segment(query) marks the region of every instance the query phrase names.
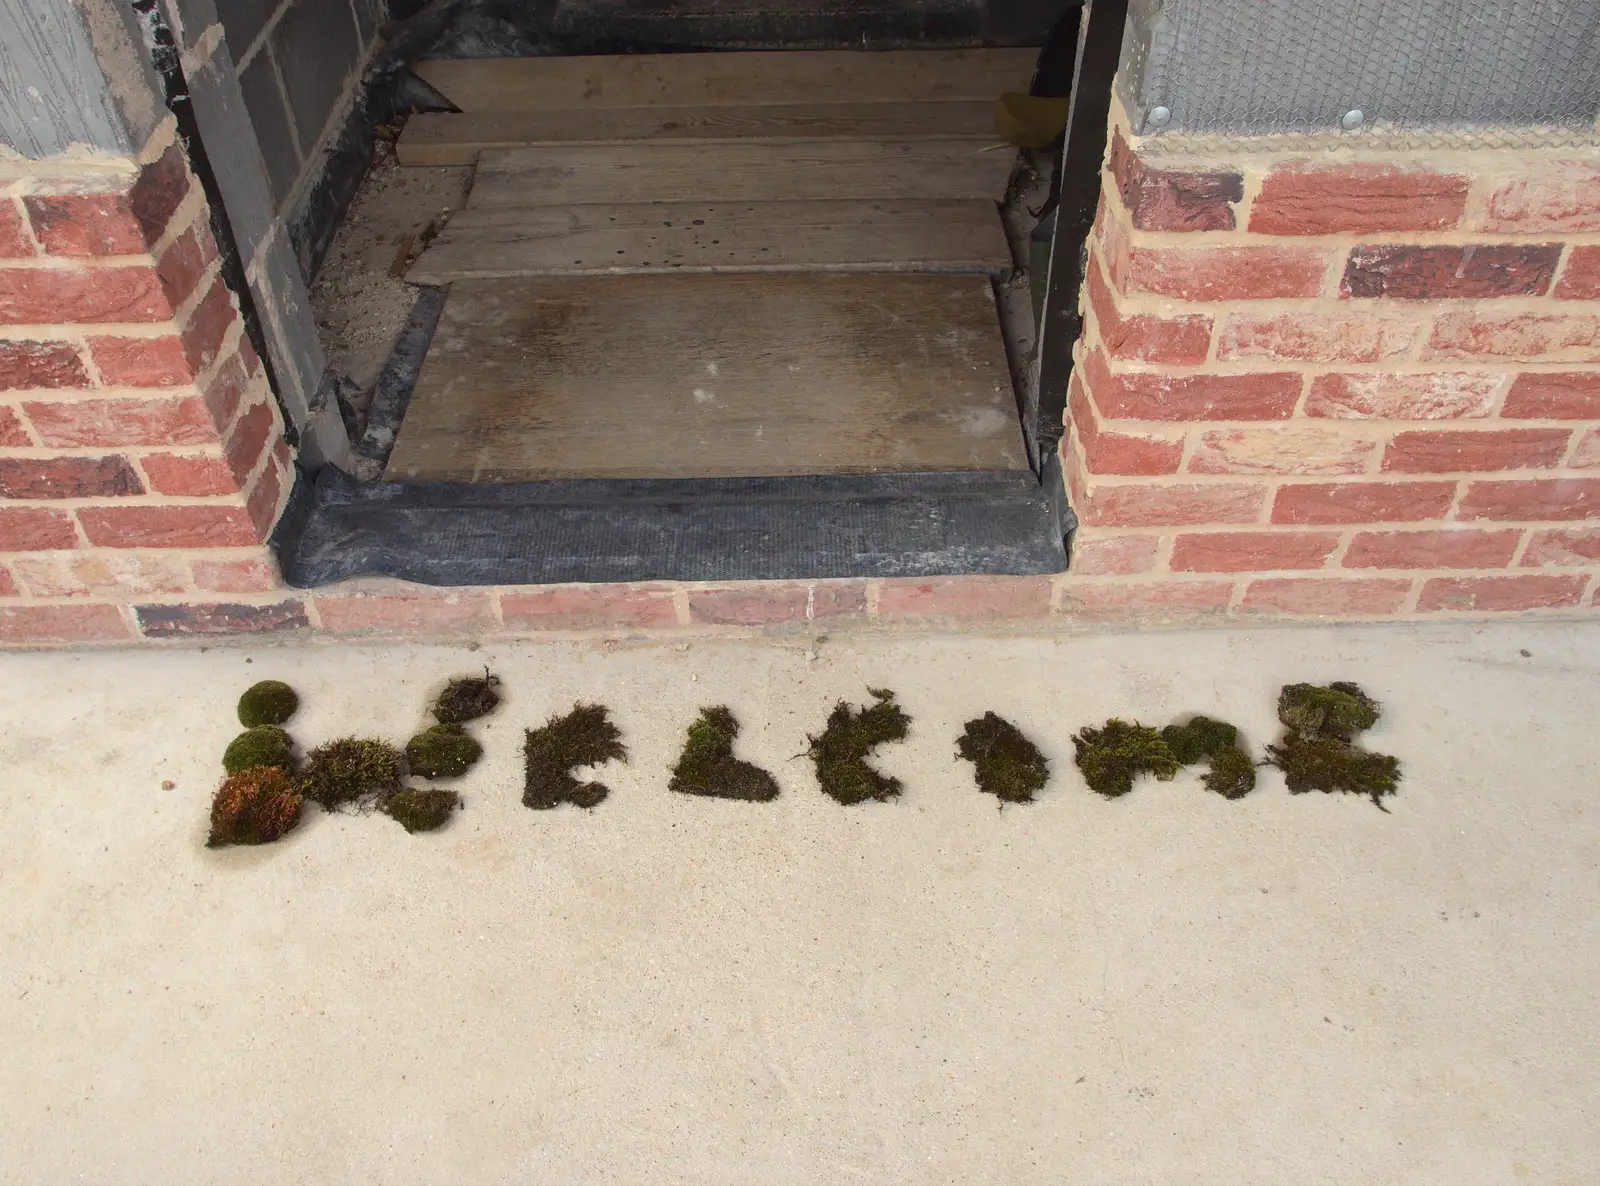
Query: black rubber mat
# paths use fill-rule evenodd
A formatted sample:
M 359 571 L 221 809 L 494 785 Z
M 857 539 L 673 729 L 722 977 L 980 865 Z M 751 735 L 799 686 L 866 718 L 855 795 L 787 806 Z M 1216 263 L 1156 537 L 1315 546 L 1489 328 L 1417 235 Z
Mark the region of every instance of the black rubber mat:
M 956 473 L 730 479 L 557 481 L 513 484 L 359 483 L 329 466 L 312 486 L 300 489 L 274 540 L 289 584 L 306 589 L 358 576 L 385 575 L 431 585 L 503 585 L 660 580 L 696 581 L 1051 573 L 1064 570 L 1070 517 L 1028 473 Z

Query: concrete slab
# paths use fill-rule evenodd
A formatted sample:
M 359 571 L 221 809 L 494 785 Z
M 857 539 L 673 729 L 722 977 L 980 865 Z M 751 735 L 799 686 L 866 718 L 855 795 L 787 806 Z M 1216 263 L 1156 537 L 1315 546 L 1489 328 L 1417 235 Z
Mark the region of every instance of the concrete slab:
M 1464 625 L 1036 637 L 862 638 L 774 643 L 548 644 L 482 650 L 374 647 L 7 655 L 0 662 L 0 1180 L 141 1182 L 848 1182 L 1478 1184 L 1600 1182 L 1600 893 L 1594 704 L 1600 637 L 1596 625 Z M 257 677 L 289 678 L 307 699 L 293 732 L 307 745 L 352 728 L 404 739 L 442 678 L 487 662 L 506 678 L 507 704 L 479 729 L 489 757 L 461 783 L 468 805 L 443 834 L 409 837 L 387 819 L 316 816 L 278 847 L 213 853 L 202 848 L 207 804 L 236 693 Z M 1205 793 L 1190 774 L 1107 803 L 1088 793 L 1071 764 L 1070 732 L 1118 713 L 1160 723 L 1191 710 L 1230 716 L 1257 747 L 1274 736 L 1273 699 L 1281 682 L 1345 677 L 1367 684 L 1391 709 L 1370 744 L 1403 757 L 1408 777 L 1388 816 L 1354 797 L 1289 796 L 1277 775 L 1237 804 Z M 634 753 L 599 810 L 532 814 L 519 805 L 521 729 L 588 697 L 612 704 Z M 914 719 L 912 739 L 883 755 L 909 789 L 899 803 L 842 809 L 820 794 L 798 754 L 837 696 L 861 697 L 867 684 L 894 686 Z M 739 751 L 777 772 L 784 794 L 768 806 L 675 797 L 665 777 L 697 704 L 731 703 L 747 724 Z M 952 754 L 961 720 L 993 707 L 1038 737 L 1058 772 L 1037 804 L 998 811 Z

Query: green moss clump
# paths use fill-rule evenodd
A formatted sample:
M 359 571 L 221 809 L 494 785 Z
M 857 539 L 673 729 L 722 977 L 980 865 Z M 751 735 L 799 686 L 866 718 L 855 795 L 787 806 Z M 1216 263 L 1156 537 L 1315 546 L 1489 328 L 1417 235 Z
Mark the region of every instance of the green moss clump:
M 808 737 L 808 755 L 813 761 L 821 788 L 842 805 L 851 805 L 870 800 L 885 801 L 897 797 L 902 791 L 902 783 L 871 768 L 866 759 L 878 745 L 903 740 L 908 736 L 910 717 L 898 706 L 893 691 L 868 688 L 876 703 L 857 710 L 840 700 L 832 711 L 820 737 Z
M 1289 791 L 1296 794 L 1313 791 L 1354 793 L 1368 797 L 1383 811 L 1382 797 L 1396 793 L 1400 777 L 1400 764 L 1396 757 L 1367 751 L 1352 743 L 1357 735 L 1374 726 L 1381 716 L 1380 706 L 1355 683 L 1337 682 L 1324 686 L 1305 684 L 1286 685 L 1280 692 L 1278 712 L 1287 732 L 1279 745 L 1267 747 L 1268 763 L 1284 771 Z
M 598 782 L 581 782 L 570 773 L 576 769 L 615 760 L 626 761 L 627 751 L 621 740 L 621 732 L 609 717 L 605 706 L 578 704 L 567 716 L 551 718 L 542 728 L 526 732 L 524 805 L 531 809 L 548 811 L 567 801 L 585 809 L 595 807 L 609 795 L 609 788 Z
M 1028 803 L 1045 786 L 1049 776 L 1048 761 L 1037 747 L 1014 725 L 991 711 L 982 717 L 966 722 L 964 732 L 958 740 L 958 756 L 975 764 L 975 780 L 981 791 L 995 795 L 1003 808 L 1005 803 Z
M 380 809 L 401 824 L 409 834 L 432 831 L 442 828 L 460 804 L 460 795 L 454 791 L 433 789 L 404 788 L 384 796 L 379 803 Z
M 230 742 L 223 755 L 223 767 L 228 774 L 235 774 L 257 767 L 276 767 L 290 770 L 293 766 L 292 741 L 286 731 L 276 725 L 262 725 L 248 729 Z
M 232 774 L 226 778 L 213 798 L 208 846 L 214 848 L 235 845 L 258 845 L 274 842 L 297 825 L 301 816 L 302 798 L 291 775 L 280 767 L 256 767 Z
M 1255 788 L 1257 781 L 1256 765 L 1248 753 L 1239 745 L 1225 745 L 1211 754 L 1209 767 L 1202 780 L 1206 788 L 1230 800 L 1242 798 Z
M 1238 729 L 1231 724 L 1202 715 L 1196 715 L 1183 724 L 1170 725 L 1162 729 L 1160 734 L 1181 766 L 1194 765 L 1211 757 L 1224 748 L 1237 745 Z
M 1309 737 L 1290 732 L 1280 745 L 1267 747 L 1269 762 L 1284 771 L 1289 792 L 1298 794 L 1314 791 L 1355 793 L 1369 798 L 1383 811 L 1382 797 L 1396 793 L 1400 777 L 1400 765 L 1397 757 L 1371 752 L 1335 737 Z
M 299 696 L 288 684 L 275 680 L 266 680 L 254 684 L 241 695 L 236 709 L 240 723 L 248 729 L 263 725 L 282 725 L 292 717 L 299 707 Z
M 1085 728 L 1073 737 L 1076 763 L 1092 790 L 1108 798 L 1118 797 L 1131 791 L 1134 778 L 1141 774 L 1150 774 L 1162 781 L 1172 781 L 1180 766 L 1170 747 L 1156 729 L 1111 718 L 1102 729 Z
M 464 774 L 481 758 L 483 751 L 482 745 L 455 724 L 438 724 L 412 737 L 406 747 L 406 756 L 409 769 L 413 775 L 429 779 L 457 777 Z
M 1279 719 L 1290 730 L 1307 737 L 1328 737 L 1348 742 L 1377 723 L 1381 714 L 1380 706 L 1355 683 L 1336 682 L 1329 685 L 1293 684 L 1281 688 L 1278 706 Z
M 683 752 L 673 770 L 669 784 L 670 789 L 679 793 L 758 802 L 771 801 L 779 795 L 779 789 L 772 775 L 756 765 L 734 758 L 731 745 L 741 730 L 738 722 L 726 706 L 701 709 L 698 719 L 689 728 Z
M 436 699 L 432 709 L 433 715 L 441 724 L 459 724 L 480 718 L 492 712 L 499 704 L 500 696 L 497 690 L 501 681 L 486 669 L 484 676 L 452 679 Z
M 349 737 L 335 740 L 313 750 L 308 754 L 300 779 L 302 794 L 330 811 L 351 805 L 371 805 L 378 797 L 398 788 L 402 769 L 402 754 L 397 748 L 381 740 Z

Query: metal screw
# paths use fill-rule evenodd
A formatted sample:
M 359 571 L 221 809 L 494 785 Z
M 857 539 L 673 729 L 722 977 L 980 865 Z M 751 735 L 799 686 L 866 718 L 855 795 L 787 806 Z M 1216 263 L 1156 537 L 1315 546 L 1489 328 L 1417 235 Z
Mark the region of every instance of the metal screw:
M 1359 109 L 1352 109 L 1344 114 L 1340 122 L 1343 130 L 1353 130 L 1361 126 L 1364 121 L 1364 113 Z
M 1170 123 L 1172 113 L 1169 107 L 1163 106 L 1158 106 L 1151 109 L 1147 116 L 1147 122 L 1150 126 L 1160 128 Z

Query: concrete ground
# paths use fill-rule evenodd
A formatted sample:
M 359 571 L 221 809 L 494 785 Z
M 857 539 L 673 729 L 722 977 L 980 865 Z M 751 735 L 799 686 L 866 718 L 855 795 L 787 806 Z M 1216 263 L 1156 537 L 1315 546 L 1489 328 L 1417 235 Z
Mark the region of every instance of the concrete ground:
M 1600 626 L 1550 623 L 983 638 L 861 637 L 806 641 L 625 645 L 561 643 L 488 648 L 340 647 L 0 656 L 0 1181 L 24 1183 L 914 1183 L 1590 1185 L 1600 1181 L 1600 734 L 1595 725 Z M 444 833 L 410 837 L 385 817 L 311 817 L 277 847 L 216 852 L 203 848 L 207 810 L 237 693 L 260 676 L 292 680 L 307 702 L 291 729 L 308 746 L 350 729 L 405 739 L 440 681 L 488 662 L 504 677 L 508 703 L 480 728 L 488 759 L 460 783 L 468 804 Z M 1388 815 L 1354 796 L 1289 796 L 1277 774 L 1239 803 L 1205 793 L 1191 773 L 1107 803 L 1087 791 L 1071 762 L 1071 732 L 1119 713 L 1159 724 L 1192 710 L 1234 718 L 1257 748 L 1276 735 L 1273 701 L 1282 682 L 1346 678 L 1365 683 L 1390 709 L 1368 743 L 1404 759 L 1406 780 Z M 615 793 L 598 810 L 531 813 L 519 805 L 521 729 L 590 697 L 613 706 L 634 757 L 604 773 Z M 907 781 L 903 800 L 843 809 L 821 795 L 799 753 L 838 696 L 860 700 L 868 684 L 895 687 L 914 720 L 911 740 L 884 750 L 882 766 Z M 746 721 L 741 753 L 777 772 L 784 794 L 767 806 L 685 798 L 666 790 L 667 771 L 696 706 L 722 700 Z M 1017 720 L 1051 755 L 1056 774 L 1040 802 L 999 811 L 952 753 L 962 720 L 991 707 Z

